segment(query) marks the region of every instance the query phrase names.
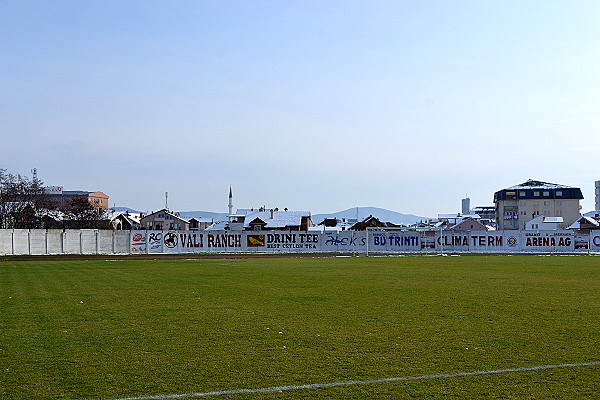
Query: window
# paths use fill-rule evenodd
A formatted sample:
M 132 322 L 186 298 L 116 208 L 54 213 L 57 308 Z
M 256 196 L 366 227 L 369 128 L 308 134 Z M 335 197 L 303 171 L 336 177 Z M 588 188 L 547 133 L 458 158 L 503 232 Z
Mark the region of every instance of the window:
M 536 197 L 539 197 L 540 196 L 540 192 L 536 191 L 532 194 Z
M 562 191 L 556 191 L 556 196 L 562 196 L 563 195 Z
M 549 192 L 548 191 L 544 191 L 543 194 L 543 196 L 548 197 L 549 196 Z
M 519 191 L 519 196 L 522 197 L 524 197 L 526 194 L 526 192 L 521 191 L 520 193 Z

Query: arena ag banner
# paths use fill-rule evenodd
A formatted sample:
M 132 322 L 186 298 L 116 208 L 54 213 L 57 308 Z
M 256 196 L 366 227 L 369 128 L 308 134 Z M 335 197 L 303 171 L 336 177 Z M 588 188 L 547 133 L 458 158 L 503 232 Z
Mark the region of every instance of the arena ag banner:
M 571 231 L 541 231 L 537 232 L 529 231 L 521 231 L 521 239 L 522 241 L 521 250 L 525 251 L 542 252 L 570 252 L 575 250 L 575 234 Z

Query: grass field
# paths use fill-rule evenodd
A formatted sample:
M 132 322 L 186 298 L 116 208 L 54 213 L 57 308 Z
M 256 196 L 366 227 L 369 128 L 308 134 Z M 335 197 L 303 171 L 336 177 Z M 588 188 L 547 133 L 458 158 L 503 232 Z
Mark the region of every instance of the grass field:
M 0 399 L 115 399 L 209 392 L 308 384 L 374 380 L 564 364 L 600 362 L 600 258 L 591 256 L 494 256 L 420 257 L 303 258 L 212 260 L 0 261 Z M 240 399 L 529 398 L 600 398 L 600 364 L 539 370 L 407 380 L 258 393 L 224 394 L 215 398 Z

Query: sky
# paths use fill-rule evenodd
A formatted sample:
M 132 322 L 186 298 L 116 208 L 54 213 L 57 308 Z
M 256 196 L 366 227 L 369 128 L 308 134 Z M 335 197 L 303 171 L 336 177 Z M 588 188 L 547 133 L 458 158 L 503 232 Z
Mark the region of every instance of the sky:
M 0 134 L 2 139 L 0 167 L 29 177 L 34 167 L 43 183 L 69 190 L 102 191 L 110 196 L 110 204 L 150 212 L 164 207 L 166 191 L 170 210 L 227 212 L 229 187 L 234 194 L 234 209 L 264 206 L 328 213 L 359 206 L 373 206 L 426 217 L 461 211 L 461 199 L 468 195 L 472 206 L 493 205 L 493 192 L 533 179 L 582 188 L 582 212 L 594 209 L 594 181 L 600 180 L 600 51 L 600 3 L 596 1 L 429 1 L 184 1 L 60 1 L 0 0 Z

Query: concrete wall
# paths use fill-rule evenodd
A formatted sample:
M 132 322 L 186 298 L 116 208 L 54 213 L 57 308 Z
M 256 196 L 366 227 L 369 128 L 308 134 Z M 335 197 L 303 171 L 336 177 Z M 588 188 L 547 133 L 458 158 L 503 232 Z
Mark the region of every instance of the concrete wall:
M 56 230 L 16 230 L 0 230 L 0 255 L 87 254 L 218 253 L 395 253 L 413 252 L 417 253 L 440 252 L 573 252 L 600 251 L 600 230 L 585 234 L 576 234 L 570 231 L 531 231 L 411 232 L 395 230 L 388 231 L 372 230 L 360 232 L 349 231 L 339 232 L 276 232 L 188 231 Z
M 59 254 L 123 254 L 130 253 L 130 231 L 92 230 L 65 230 L 51 229 L 47 230 L 3 229 L 0 233 L 0 255 L 36 255 Z

